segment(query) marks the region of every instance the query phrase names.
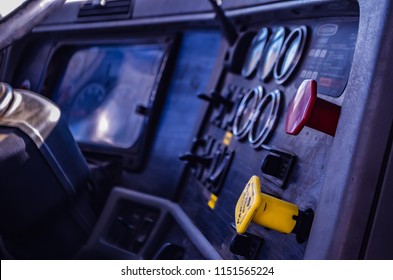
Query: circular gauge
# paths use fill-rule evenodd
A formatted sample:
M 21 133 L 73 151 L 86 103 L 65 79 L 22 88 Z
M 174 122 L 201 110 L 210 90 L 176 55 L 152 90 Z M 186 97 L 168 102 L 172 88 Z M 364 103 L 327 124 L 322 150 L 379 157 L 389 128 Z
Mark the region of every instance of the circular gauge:
M 258 77 L 264 82 L 270 78 L 272 74 L 274 67 L 282 47 L 284 43 L 286 34 L 286 30 L 284 27 L 280 27 L 273 34 L 271 39 L 266 47 L 266 50 L 263 55 L 259 69 Z
M 105 100 L 106 94 L 105 88 L 99 83 L 90 83 L 83 88 L 77 95 L 73 101 L 70 108 L 69 115 L 69 122 L 71 123 L 80 121 L 83 118 L 89 115 L 97 109 L 103 102 Z
M 276 64 L 274 70 L 274 77 L 278 84 L 284 83 L 291 75 L 298 64 L 300 60 L 304 50 L 307 36 L 307 28 L 304 26 L 300 26 L 291 32 L 288 37 L 285 41 Z
M 262 28 L 256 35 L 253 39 L 247 55 L 242 69 L 242 75 L 247 78 L 251 76 L 255 71 L 260 60 L 267 41 L 269 36 L 269 30 L 266 28 Z
M 247 135 L 252 118 L 255 108 L 258 103 L 263 97 L 264 91 L 262 87 L 258 86 L 247 93 L 243 98 L 237 110 L 235 117 L 233 129 L 233 133 L 236 138 L 241 139 Z
M 69 76 L 70 80 L 78 79 L 81 77 L 86 66 L 86 56 L 84 52 L 85 51 L 77 51 L 71 58 L 68 63 L 67 70 L 69 71 L 65 74 Z
M 139 92 L 133 87 L 129 85 L 119 85 L 108 92 L 108 97 L 105 101 L 94 114 L 94 122 L 95 130 L 91 137 L 100 143 L 107 144 L 121 148 L 126 149 L 133 147 L 140 137 L 142 133 L 146 119 L 146 117 L 132 112 L 136 112 L 136 107 L 141 103 L 135 102 Z M 106 121 L 107 125 L 103 125 Z
M 258 104 L 253 115 L 250 126 L 251 126 L 248 136 L 249 143 L 256 149 L 260 148 L 266 141 L 270 136 L 274 129 L 278 120 L 278 116 L 280 109 L 281 92 L 278 89 L 266 95 Z

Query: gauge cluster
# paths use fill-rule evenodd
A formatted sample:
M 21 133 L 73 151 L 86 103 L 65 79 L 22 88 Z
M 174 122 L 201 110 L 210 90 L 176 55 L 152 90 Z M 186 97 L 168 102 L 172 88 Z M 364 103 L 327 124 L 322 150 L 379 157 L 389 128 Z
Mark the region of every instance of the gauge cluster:
M 386 0 L 378 2 L 367 0 L 281 1 L 271 0 L 185 1 L 181 1 L 134 0 L 124 17 L 109 7 L 94 7 L 88 20 L 81 18 L 82 7 L 77 3 L 67 3 L 37 26 L 26 36 L 0 52 L 0 73 L 3 81 L 15 88 L 25 89 L 44 95 L 58 105 L 87 162 L 91 176 L 82 199 L 88 198 L 97 214 L 101 213 L 82 253 L 82 258 L 140 259 L 359 259 L 391 257 L 392 250 L 389 225 L 391 168 L 392 122 L 391 68 L 393 57 L 390 46 L 392 5 Z M 28 236 L 37 253 L 55 250 L 37 234 L 43 229 L 37 224 Z M 61 232 L 73 239 L 72 228 Z M 79 169 L 69 161 L 67 167 Z
M 238 242 L 249 242 L 257 240 L 262 245 L 252 258 L 294 259 L 303 258 L 306 246 L 308 233 L 296 227 L 293 232 L 299 231 L 296 238 L 290 234 L 279 233 L 251 223 L 246 232 L 237 233 L 234 226 L 236 204 L 247 182 L 254 175 L 260 178 L 261 192 L 298 206 L 307 221 L 303 224 L 311 223 L 318 200 L 324 168 L 334 137 L 311 128 L 306 128 L 297 136 L 287 135 L 285 127 L 285 116 L 290 103 L 295 104 L 299 101 L 296 95 L 304 80 L 314 80 L 322 103 L 332 103 L 331 107 L 340 108 L 349 74 L 358 31 L 358 18 L 348 18 L 315 19 L 287 22 L 281 24 L 255 26 L 240 33 L 236 44 L 225 51 L 233 56 L 226 60 L 221 79 L 212 92 L 199 95 L 202 100 L 207 101 L 206 114 L 194 141 L 192 148 L 180 158 L 188 163 L 188 168 L 182 182 L 186 194 L 181 201 L 181 205 L 203 233 L 224 258 L 245 258 L 249 257 L 239 254 L 235 248 L 239 246 Z M 214 189 L 210 184 L 212 171 L 217 168 L 222 171 L 219 180 L 215 180 Z M 250 43 L 245 47 L 247 39 Z
M 338 97 L 343 93 L 349 73 L 357 34 L 357 23 L 356 19 L 347 18 L 343 20 L 333 20 L 329 23 L 321 20 L 315 20 L 311 26 L 302 25 L 296 26 L 280 26 L 262 27 L 253 38 L 242 66 L 241 75 L 250 80 L 258 80 L 263 84 L 269 84 L 273 79 L 275 84 L 287 86 L 294 81 L 297 88 L 303 79 L 312 79 L 317 80 L 321 87 L 320 94 L 336 97 Z
M 288 80 L 294 71 L 303 55 L 307 39 L 308 32 L 306 26 L 300 26 L 294 29 L 288 34 L 287 28 L 281 26 L 273 29 L 275 29 L 270 37 L 270 30 L 265 27 L 261 28 L 255 37 L 254 37 L 249 49 L 242 70 L 242 75 L 247 78 L 251 78 L 251 75 L 257 73 L 257 78 L 264 82 L 268 81 L 273 76 L 275 80 L 278 84 L 283 84 Z
M 163 76 L 170 51 L 170 40 L 165 41 L 145 39 L 133 42 L 115 42 L 111 44 L 77 42 L 65 43 L 56 49 L 48 65 L 47 75 L 43 87 L 43 94 L 48 96 L 60 107 L 74 137 L 83 150 L 95 153 L 101 153 L 124 157 L 128 169 L 136 169 L 140 168 L 149 132 L 150 134 L 153 112 L 158 110 L 162 94 L 157 94 Z M 57 65 L 63 65 L 60 69 Z
M 138 111 L 138 107 L 149 107 L 149 103 L 165 53 L 163 48 L 158 45 L 137 45 L 135 46 L 99 46 L 83 47 L 77 50 L 72 54 L 61 81 L 52 98 L 60 107 L 76 140 L 86 145 L 103 145 L 115 148 L 130 149 L 135 145 L 143 128 L 144 116 Z

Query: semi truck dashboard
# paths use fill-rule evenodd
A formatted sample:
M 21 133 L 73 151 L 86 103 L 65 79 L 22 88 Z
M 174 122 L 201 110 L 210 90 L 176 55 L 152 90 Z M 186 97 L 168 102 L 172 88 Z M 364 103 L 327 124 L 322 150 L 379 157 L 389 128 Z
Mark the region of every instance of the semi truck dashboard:
M 390 1 L 352 0 L 229 0 L 217 1 L 145 0 L 69 1 L 53 0 L 58 3 L 39 23 L 30 22 L 29 33 L 0 48 L 0 164 L 4 173 L 0 181 L 0 254 L 3 259 L 283 259 L 393 259 L 392 202 L 393 197 L 392 140 L 393 102 L 391 73 L 393 54 L 391 49 L 393 8 Z M 30 0 L 0 21 L 0 28 L 8 23 L 40 0 Z

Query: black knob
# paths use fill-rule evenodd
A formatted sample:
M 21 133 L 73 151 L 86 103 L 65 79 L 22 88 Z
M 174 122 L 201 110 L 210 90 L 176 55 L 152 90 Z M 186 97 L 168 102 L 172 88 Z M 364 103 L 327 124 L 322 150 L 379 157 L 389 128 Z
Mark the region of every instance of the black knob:
M 137 105 L 136 109 L 136 113 L 143 116 L 147 116 L 148 115 L 150 110 L 149 109 L 149 108 L 143 105 Z
M 219 94 L 215 91 L 214 91 L 209 95 L 202 93 L 197 95 L 200 99 L 208 102 L 212 104 L 213 106 L 217 108 L 222 105 L 227 109 L 229 110 L 232 108 L 233 104 L 233 103 L 230 99 Z
M 295 227 L 293 231 L 296 235 L 296 239 L 299 243 L 303 243 L 304 242 L 308 239 L 313 221 L 314 217 L 314 212 L 312 209 L 308 209 L 305 211 L 299 211 L 299 215 L 297 218 L 297 222 Z
M 255 259 L 264 241 L 263 239 L 257 236 L 247 233 L 244 234 L 236 235 L 233 239 L 230 246 L 230 250 L 233 254 L 241 256 L 245 258 L 246 259 Z
M 205 167 L 209 167 L 212 161 L 212 158 L 207 156 L 198 155 L 190 153 L 186 153 L 186 154 L 179 156 L 179 159 L 183 161 L 186 161 L 192 165 L 197 165 L 197 164 L 201 165 Z
M 262 165 L 262 172 L 268 175 L 270 175 L 281 179 L 285 174 L 285 168 L 284 163 L 285 165 L 285 160 L 279 155 L 274 154 L 271 154 L 267 155 Z
M 286 183 L 294 166 L 296 159 L 296 155 L 286 152 L 282 151 L 263 145 L 262 148 L 270 153 L 264 158 L 261 168 L 262 174 L 263 172 L 263 177 L 267 179 L 282 188 L 286 188 Z
M 223 179 L 224 179 L 229 168 L 233 157 L 235 152 L 229 150 L 225 148 L 223 151 L 219 149 L 214 153 L 214 157 L 212 163 L 212 167 L 206 179 L 206 185 L 210 191 L 214 194 L 218 195 L 221 188 Z

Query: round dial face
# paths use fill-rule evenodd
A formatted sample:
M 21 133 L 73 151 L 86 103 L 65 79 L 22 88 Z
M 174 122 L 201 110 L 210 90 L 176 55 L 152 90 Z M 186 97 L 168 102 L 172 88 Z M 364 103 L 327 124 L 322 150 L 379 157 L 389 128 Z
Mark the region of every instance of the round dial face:
M 104 101 L 106 97 L 106 93 L 105 89 L 101 84 L 97 83 L 90 83 L 83 88 L 77 95 L 73 101 L 70 109 L 69 116 L 69 121 L 71 125 L 74 122 L 78 122 L 79 120 L 88 116 L 96 110 Z
M 266 50 L 263 55 L 259 69 L 259 78 L 263 81 L 268 80 L 271 76 L 276 62 L 282 47 L 285 39 L 286 31 L 284 27 L 279 27 L 274 33 L 270 41 L 266 47 Z
M 282 72 L 285 73 L 290 69 L 290 67 L 295 59 L 298 49 L 299 51 L 300 41 L 300 37 L 297 37 L 290 45 L 288 48 L 287 52 L 285 54 L 282 64 Z
M 234 136 L 240 139 L 244 138 L 248 133 L 252 118 L 255 108 L 258 103 L 262 98 L 264 94 L 263 87 L 259 86 L 254 89 L 249 91 L 243 98 L 236 113 L 234 122 L 233 131 Z
M 250 126 L 250 130 L 248 136 L 248 140 L 252 147 L 259 149 L 262 145 L 266 143 L 273 132 L 278 121 L 278 115 L 280 110 L 281 104 L 281 93 L 278 89 L 266 95 L 258 104 L 255 110 Z
M 254 38 L 249 49 L 249 51 L 245 60 L 242 70 L 242 75 L 247 78 L 254 74 L 260 60 L 267 41 L 268 39 L 269 34 L 269 30 L 266 28 L 262 28 Z
M 291 32 L 288 37 L 285 41 L 276 64 L 274 70 L 274 76 L 277 83 L 281 84 L 285 82 L 291 75 L 294 71 L 300 60 L 304 50 L 307 33 L 307 28 L 304 26 L 300 26 Z

